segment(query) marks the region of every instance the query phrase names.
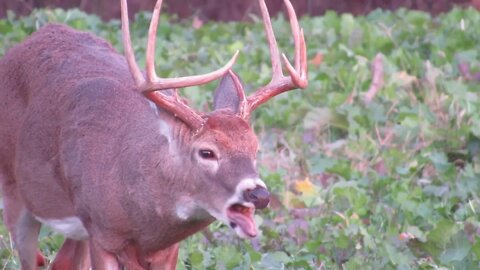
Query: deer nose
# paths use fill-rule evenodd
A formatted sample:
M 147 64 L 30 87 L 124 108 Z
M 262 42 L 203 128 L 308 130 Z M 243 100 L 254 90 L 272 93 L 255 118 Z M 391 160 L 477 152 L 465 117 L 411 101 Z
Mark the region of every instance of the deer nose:
M 244 193 L 244 199 L 248 202 L 250 202 L 254 204 L 256 209 L 262 209 L 266 208 L 270 201 L 270 194 L 266 188 L 259 186 L 258 186 L 253 189 L 247 189 Z

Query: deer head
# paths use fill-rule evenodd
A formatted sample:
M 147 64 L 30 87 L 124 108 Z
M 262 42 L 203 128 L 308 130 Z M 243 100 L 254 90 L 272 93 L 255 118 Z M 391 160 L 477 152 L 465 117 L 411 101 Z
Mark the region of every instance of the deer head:
M 136 83 L 136 88 L 160 108 L 181 120 L 188 127 L 186 143 L 175 146 L 182 149 L 182 155 L 189 156 L 192 163 L 192 168 L 196 168 L 191 192 L 186 200 L 182 202 L 186 204 L 178 207 L 185 216 L 201 209 L 230 226 L 241 236 L 255 237 L 257 233 L 253 218 L 254 208 L 263 209 L 269 204 L 269 194 L 263 181 L 260 180 L 256 168 L 257 139 L 249 124 L 250 115 L 257 107 L 280 93 L 298 88 L 306 88 L 308 84 L 306 50 L 303 29 L 300 29 L 296 15 L 290 1 L 285 0 L 294 40 L 295 50 L 295 62 L 292 66 L 286 56 L 281 54 L 289 75 L 284 77 L 279 53 L 265 1 L 259 0 L 262 16 L 271 56 L 273 74 L 270 83 L 260 88 L 247 97 L 240 79 L 231 69 L 238 55 L 238 51 L 224 67 L 208 74 L 178 78 L 160 78 L 156 75 L 154 61 L 156 32 L 162 0 L 157 0 L 150 25 L 146 54 L 146 76 L 144 76 L 137 65 L 131 44 L 126 0 L 122 0 L 122 28 L 124 48 L 130 71 Z M 203 84 L 215 79 L 223 77 L 215 93 L 214 108 L 213 112 L 206 114 L 199 114 L 185 104 L 178 95 L 177 88 Z M 162 90 L 169 90 L 165 94 Z M 175 89 L 172 93 L 170 89 Z

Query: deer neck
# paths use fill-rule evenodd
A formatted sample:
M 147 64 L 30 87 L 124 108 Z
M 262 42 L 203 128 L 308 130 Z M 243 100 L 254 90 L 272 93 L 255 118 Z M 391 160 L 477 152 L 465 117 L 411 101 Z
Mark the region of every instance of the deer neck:
M 185 168 L 190 168 L 191 158 L 191 152 L 187 146 L 191 144 L 193 133 L 189 127 L 181 122 L 174 116 L 151 104 L 150 105 L 156 116 L 155 120 L 151 121 L 151 133 L 147 136 L 143 136 L 139 133 L 137 137 L 132 138 L 134 146 L 128 148 L 136 153 L 127 153 L 125 156 L 125 162 L 132 162 L 130 155 L 138 156 L 136 170 L 125 174 L 128 177 L 132 177 L 134 185 L 140 185 L 144 183 L 148 192 L 143 199 L 149 199 L 153 205 L 157 205 L 155 211 L 157 215 L 172 215 L 168 218 L 176 217 L 178 223 L 182 222 L 187 223 L 192 221 L 205 220 L 209 220 L 211 217 L 191 200 L 192 181 L 196 176 L 192 171 Z M 132 166 L 126 164 L 122 166 L 128 171 Z M 131 180 L 125 179 L 128 183 Z M 166 199 L 170 203 L 165 203 Z M 143 190 L 141 187 L 137 190 Z

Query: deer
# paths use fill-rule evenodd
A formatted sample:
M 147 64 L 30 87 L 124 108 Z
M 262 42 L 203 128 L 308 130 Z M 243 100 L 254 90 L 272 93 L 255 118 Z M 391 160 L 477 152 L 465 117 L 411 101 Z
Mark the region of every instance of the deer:
M 268 207 L 270 194 L 257 169 L 256 158 L 259 142 L 249 122 L 254 110 L 278 94 L 308 87 L 306 42 L 290 0 L 284 0 L 288 14 L 294 43 L 294 62 L 292 66 L 285 54 L 280 55 L 265 1 L 258 0 L 271 56 L 272 80 L 247 96 L 242 81 L 232 69 L 238 55 L 238 50 L 225 65 L 209 73 L 175 78 L 160 78 L 155 73 L 155 45 L 162 0 L 156 1 L 148 33 L 145 71 L 141 70 L 136 61 L 130 35 L 127 0 L 120 0 L 124 55 L 119 54 L 108 42 L 87 32 L 82 32 L 57 23 L 44 26 L 21 43 L 11 48 L 0 61 L 0 180 L 4 203 L 4 221 L 10 233 L 23 270 L 37 269 L 45 261 L 37 246 L 40 226 L 46 226 L 66 237 L 51 265 L 51 269 L 176 269 L 180 241 L 203 229 L 215 220 L 221 221 L 243 239 L 258 236 L 258 227 L 254 220 L 255 210 Z M 188 105 L 176 89 L 209 83 L 216 80 L 220 82 L 214 93 L 213 110 L 207 113 L 199 112 Z

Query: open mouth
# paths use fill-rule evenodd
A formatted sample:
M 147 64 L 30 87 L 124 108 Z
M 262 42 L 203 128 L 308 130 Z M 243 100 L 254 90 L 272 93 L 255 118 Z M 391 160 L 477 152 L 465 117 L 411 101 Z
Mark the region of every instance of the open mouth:
M 239 229 L 245 235 L 252 238 L 256 236 L 258 232 L 255 222 L 253 218 L 254 216 L 255 208 L 244 205 L 245 204 L 236 203 L 227 208 L 227 216 L 229 221 L 229 225 L 238 232 Z

